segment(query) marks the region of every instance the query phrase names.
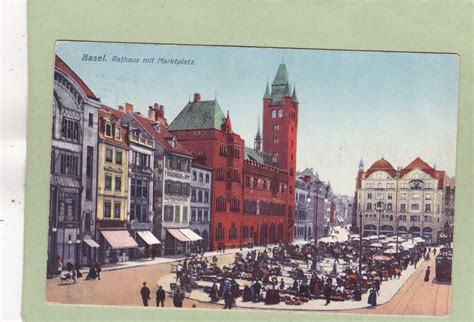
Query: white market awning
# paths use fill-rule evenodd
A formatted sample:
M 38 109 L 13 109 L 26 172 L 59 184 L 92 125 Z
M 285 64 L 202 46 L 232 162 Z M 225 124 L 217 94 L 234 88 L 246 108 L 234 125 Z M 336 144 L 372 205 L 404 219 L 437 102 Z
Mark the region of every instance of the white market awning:
M 102 234 L 107 241 L 113 249 L 119 249 L 138 248 L 138 245 L 136 241 L 135 241 L 127 230 L 111 230 L 109 231 L 101 231 Z
M 152 245 L 161 244 L 161 243 L 151 231 L 138 231 L 137 234 L 142 238 L 145 243 L 151 246 Z
M 186 236 L 190 241 L 194 241 L 203 240 L 203 238 L 196 233 L 190 229 L 180 229 L 180 232 Z
M 84 237 L 83 240 L 83 242 L 87 244 L 89 247 L 94 248 L 98 248 L 101 246 L 98 243 L 91 238 L 89 237 Z

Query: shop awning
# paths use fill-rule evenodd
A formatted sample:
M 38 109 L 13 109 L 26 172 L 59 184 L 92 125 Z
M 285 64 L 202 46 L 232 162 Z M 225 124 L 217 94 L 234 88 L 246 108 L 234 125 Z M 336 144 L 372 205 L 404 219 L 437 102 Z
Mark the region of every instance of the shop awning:
M 168 231 L 173 237 L 179 241 L 185 242 L 190 241 L 179 229 L 168 229 Z
M 111 230 L 109 231 L 101 231 L 102 234 L 107 241 L 113 249 L 119 249 L 138 248 L 138 245 L 136 241 L 135 241 L 127 230 Z
M 83 240 L 83 242 L 87 244 L 89 247 L 94 248 L 98 248 L 101 246 L 98 243 L 89 237 L 84 237 Z
M 80 188 L 81 186 L 78 180 L 77 179 L 65 176 L 59 176 L 51 175 L 50 178 L 50 183 L 53 185 L 69 187 L 74 188 Z
M 152 232 L 148 231 L 138 231 L 137 233 L 143 240 L 146 244 L 150 245 L 161 244 L 161 243 L 155 236 Z
M 203 240 L 203 238 L 196 233 L 190 229 L 180 229 L 180 232 L 187 237 L 190 241 L 194 241 Z

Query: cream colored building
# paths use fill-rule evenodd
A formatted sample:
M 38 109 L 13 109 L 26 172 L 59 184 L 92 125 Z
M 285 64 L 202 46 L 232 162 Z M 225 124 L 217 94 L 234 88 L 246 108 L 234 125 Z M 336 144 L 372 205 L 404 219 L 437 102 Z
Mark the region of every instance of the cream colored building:
M 375 162 L 366 172 L 361 161 L 357 178 L 357 209 L 356 213 L 357 219 L 357 227 L 360 227 L 362 218 L 363 235 L 396 235 L 397 229 L 400 235 L 405 235 L 421 236 L 429 241 L 440 242 L 446 231 L 446 225 L 452 223 L 453 203 L 448 201 L 452 200 L 454 196 L 454 180 L 447 176 L 444 171 L 437 170 L 418 157 L 405 167 L 396 169 L 387 161 L 383 158 Z

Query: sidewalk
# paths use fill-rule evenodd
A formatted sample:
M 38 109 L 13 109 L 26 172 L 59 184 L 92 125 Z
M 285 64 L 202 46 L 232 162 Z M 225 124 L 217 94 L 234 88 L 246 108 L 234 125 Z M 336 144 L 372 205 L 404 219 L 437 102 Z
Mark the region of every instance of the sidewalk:
M 105 264 L 101 266 L 103 271 L 109 271 L 130 268 L 144 266 L 176 262 L 186 259 L 186 255 L 170 255 L 172 256 L 161 257 L 157 257 L 153 260 L 149 259 L 142 259 L 116 263 L 112 264 Z M 241 252 L 245 253 L 252 250 L 263 250 L 266 248 L 262 246 L 255 246 L 252 248 L 248 248 L 246 247 L 242 248 L 242 251 L 238 248 L 227 249 L 223 252 L 219 252 L 215 251 L 205 252 L 203 256 L 206 257 L 221 256 L 225 255 L 234 254 L 237 252 Z M 81 273 L 86 274 L 90 268 L 85 267 L 80 269 Z M 273 244 L 266 247 L 274 247 L 279 245 Z

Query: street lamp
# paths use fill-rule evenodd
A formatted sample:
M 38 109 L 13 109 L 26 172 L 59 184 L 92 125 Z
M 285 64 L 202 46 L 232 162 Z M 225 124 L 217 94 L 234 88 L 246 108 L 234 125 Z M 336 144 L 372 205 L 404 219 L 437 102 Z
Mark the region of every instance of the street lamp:
M 363 234 L 362 229 L 363 225 L 362 224 L 362 220 L 363 214 L 362 216 L 362 211 L 360 211 L 359 216 L 359 256 L 359 284 L 361 285 L 362 267 L 362 236 Z

